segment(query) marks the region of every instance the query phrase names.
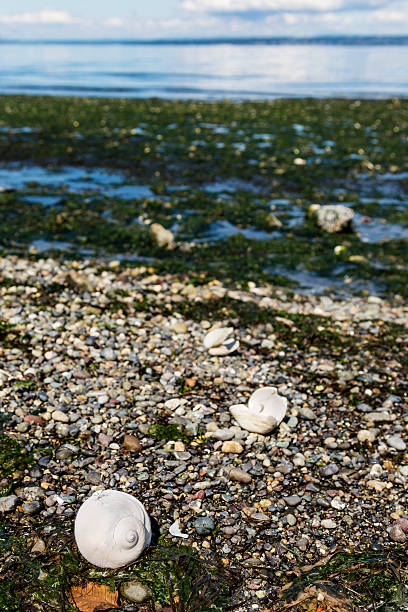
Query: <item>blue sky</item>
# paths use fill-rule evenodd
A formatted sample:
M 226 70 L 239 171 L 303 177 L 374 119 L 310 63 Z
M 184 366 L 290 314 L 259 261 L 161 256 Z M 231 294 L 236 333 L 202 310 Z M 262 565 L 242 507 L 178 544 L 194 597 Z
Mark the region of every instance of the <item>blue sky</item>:
M 408 34 L 408 0 L 114 0 L 53 0 L 49 2 L 41 0 L 15 0 L 5 8 L 0 7 L 0 38 L 162 38 L 234 36 L 306 36 L 340 34 Z

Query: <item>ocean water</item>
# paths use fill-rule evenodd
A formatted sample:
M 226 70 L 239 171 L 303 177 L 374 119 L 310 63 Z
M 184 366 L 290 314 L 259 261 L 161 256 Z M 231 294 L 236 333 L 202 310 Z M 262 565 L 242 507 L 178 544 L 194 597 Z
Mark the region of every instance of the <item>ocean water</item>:
M 395 96 L 408 96 L 408 41 L 356 41 L 332 40 L 330 44 L 324 41 L 301 44 L 295 41 L 277 42 L 269 41 L 201 43 L 192 41 L 182 44 L 166 43 L 137 44 L 129 42 L 80 43 L 76 42 L 55 43 L 17 42 L 0 44 L 0 93 L 130 97 L 157 97 L 173 99 L 267 99 L 290 96 L 330 96 L 380 98 Z

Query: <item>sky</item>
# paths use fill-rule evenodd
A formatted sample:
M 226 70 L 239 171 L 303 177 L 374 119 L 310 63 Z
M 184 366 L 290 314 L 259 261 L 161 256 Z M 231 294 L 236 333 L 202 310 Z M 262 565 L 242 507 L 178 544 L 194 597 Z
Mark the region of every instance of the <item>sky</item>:
M 81 39 L 110 38 L 145 39 L 201 37 L 306 36 L 351 34 L 366 35 L 408 35 L 408 0 L 114 0 L 51 0 L 15 0 L 0 5 L 0 39 L 22 38 L 39 39 Z M 2 5 L 7 4 L 7 10 L 3 9 Z

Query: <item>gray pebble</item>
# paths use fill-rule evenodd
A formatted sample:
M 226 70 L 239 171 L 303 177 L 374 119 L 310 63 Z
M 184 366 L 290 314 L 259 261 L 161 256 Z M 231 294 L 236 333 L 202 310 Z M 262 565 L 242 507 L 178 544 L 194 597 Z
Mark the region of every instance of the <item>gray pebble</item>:
M 194 521 L 193 525 L 196 531 L 199 535 L 207 535 L 211 534 L 215 527 L 215 523 L 214 522 L 211 518 L 207 517 L 200 517 Z

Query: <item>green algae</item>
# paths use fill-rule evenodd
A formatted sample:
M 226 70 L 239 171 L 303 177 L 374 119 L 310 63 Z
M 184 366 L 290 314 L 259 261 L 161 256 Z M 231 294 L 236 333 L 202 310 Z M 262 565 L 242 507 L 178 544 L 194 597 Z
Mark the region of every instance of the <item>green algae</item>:
M 8 495 L 18 481 L 18 474 L 31 464 L 33 460 L 31 454 L 27 452 L 25 448 L 17 441 L 10 437 L 4 434 L 0 434 L 0 479 L 6 483 L 0 486 L 0 496 Z
M 108 169 L 123 172 L 123 185 L 148 185 L 155 197 L 124 199 L 105 192 L 103 185 L 95 186 L 90 178 L 80 193 L 67 178 L 67 185 L 42 185 L 40 179 L 19 187 L 17 191 L 0 193 L 0 242 L 9 252 L 22 253 L 36 240 L 60 241 L 70 243 L 66 251 L 53 250 L 53 255 L 73 258 L 85 256 L 126 257 L 149 258 L 158 272 L 171 271 L 219 279 L 231 284 L 248 281 L 267 281 L 296 288 L 304 271 L 341 284 L 347 278 L 347 290 L 407 294 L 406 239 L 367 244 L 354 234 L 329 235 L 314 227 L 305 214 L 311 203 L 351 203 L 356 211 L 407 226 L 406 192 L 408 104 L 406 100 L 282 100 L 238 103 L 149 100 L 118 100 L 4 96 L 0 98 L 0 151 L 3 161 L 63 170 L 65 166 Z M 177 232 L 177 241 L 188 243 L 188 249 L 161 250 L 149 237 L 148 225 L 151 220 Z M 236 235 L 205 240 L 221 224 L 226 222 Z M 260 240 L 245 233 L 259 231 L 271 233 L 270 239 Z M 59 199 L 55 207 L 40 203 L 48 194 Z M 16 133 L 14 129 L 23 125 L 35 129 L 34 133 Z M 282 223 L 281 227 L 271 227 L 271 212 Z M 380 204 L 383 198 L 394 198 L 396 205 Z M 37 195 L 40 200 L 27 202 L 26 198 Z M 339 246 L 347 247 L 340 254 L 334 250 Z

